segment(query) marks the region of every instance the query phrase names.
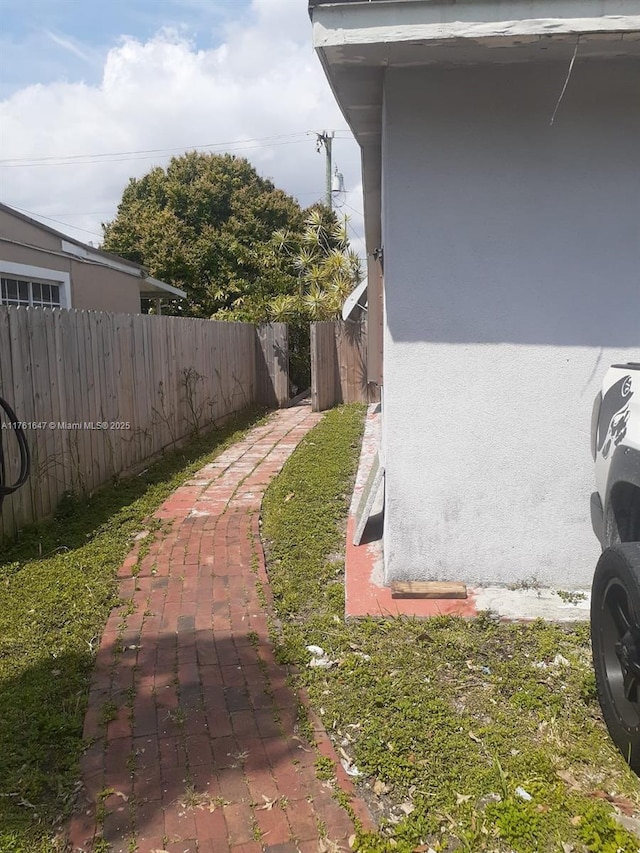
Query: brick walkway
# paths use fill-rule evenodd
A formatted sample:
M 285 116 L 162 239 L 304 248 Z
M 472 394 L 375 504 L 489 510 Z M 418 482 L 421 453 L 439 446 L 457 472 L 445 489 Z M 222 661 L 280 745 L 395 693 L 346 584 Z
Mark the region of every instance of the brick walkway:
M 160 532 L 140 541 L 121 567 L 121 596 L 132 603 L 111 613 L 98 652 L 83 735 L 93 742 L 81 762 L 87 803 L 70 822 L 70 840 L 75 850 L 92 851 L 95 838 L 102 836 L 114 853 L 165 851 L 172 853 L 308 853 L 348 849 L 347 839 L 354 831 L 352 821 L 331 796 L 331 787 L 317 779 L 314 768 L 317 752 L 295 734 L 297 699 L 287 685 L 286 671 L 275 662 L 267 630 L 267 612 L 271 602 L 259 532 L 258 513 L 265 488 L 306 433 L 320 419 L 307 404 L 278 412 L 199 471 L 196 477 L 177 490 L 155 514 L 163 522 Z M 336 760 L 329 739 L 312 716 L 319 751 Z M 352 804 L 365 825 L 371 825 L 364 805 L 356 798 Z M 349 779 L 338 764 L 337 773 L 340 786 L 353 793 Z

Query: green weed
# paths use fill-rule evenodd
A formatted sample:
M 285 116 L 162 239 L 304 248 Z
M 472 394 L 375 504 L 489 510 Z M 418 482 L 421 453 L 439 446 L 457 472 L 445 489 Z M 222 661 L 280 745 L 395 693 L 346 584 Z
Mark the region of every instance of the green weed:
M 293 666 L 327 729 L 361 772 L 362 794 L 379 804 L 382 817 L 378 833 L 358 833 L 356 848 L 360 853 L 412 853 L 417 849 L 487 851 L 498 853 L 559 853 L 564 845 L 578 853 L 636 853 L 640 842 L 612 819 L 612 807 L 597 795 L 614 791 L 639 811 L 640 785 L 610 741 L 595 696 L 586 623 L 567 628 L 538 621 L 526 624 L 503 624 L 488 612 L 471 621 L 445 615 L 428 620 L 367 618 L 346 624 L 338 554 L 343 551 L 346 512 L 357 458 L 363 419 L 362 407 L 346 406 L 332 410 L 298 447 L 265 495 L 262 530 L 267 542 L 269 575 L 282 628 L 275 636 L 278 660 Z M 336 664 L 329 669 L 309 669 L 306 645 L 319 645 Z M 333 778 L 332 762 L 319 756 L 315 767 L 321 779 Z M 522 581 L 521 588 L 537 589 L 536 579 Z
M 153 529 L 148 517 L 179 485 L 260 419 L 258 413 L 251 413 L 168 454 L 139 475 L 102 488 L 82 500 L 67 494 L 53 518 L 21 532 L 17 541 L 0 544 L 0 852 L 5 853 L 52 853 L 60 848 L 55 833 L 71 807 L 82 746 L 82 730 L 87 701 L 88 684 L 98 641 L 111 608 L 119 604 L 116 573 L 140 529 Z M 103 724 L 113 718 L 114 707 L 103 708 Z M 142 552 L 149 547 L 143 539 Z

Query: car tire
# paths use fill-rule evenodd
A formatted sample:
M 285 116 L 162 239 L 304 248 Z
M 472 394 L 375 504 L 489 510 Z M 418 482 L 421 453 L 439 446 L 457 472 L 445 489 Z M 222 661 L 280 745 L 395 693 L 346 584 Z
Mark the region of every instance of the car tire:
M 640 541 L 615 545 L 604 550 L 597 564 L 592 585 L 591 610 L 591 634 L 593 659 L 598 697 L 609 733 L 634 772 L 640 775 Z

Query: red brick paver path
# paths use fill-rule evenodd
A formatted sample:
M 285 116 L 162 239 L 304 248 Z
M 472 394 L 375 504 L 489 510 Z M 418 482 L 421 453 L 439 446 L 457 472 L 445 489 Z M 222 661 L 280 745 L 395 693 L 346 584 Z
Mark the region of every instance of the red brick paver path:
M 132 604 L 113 610 L 101 639 L 83 733 L 91 743 L 81 762 L 87 805 L 74 816 L 69 829 L 73 850 L 90 851 L 100 835 L 115 853 L 166 851 L 170 853 L 316 853 L 320 850 L 348 849 L 347 839 L 355 831 L 351 819 L 331 796 L 331 788 L 317 779 L 314 767 L 317 754 L 296 732 L 296 697 L 288 687 L 284 668 L 275 662 L 267 628 L 267 614 L 271 599 L 259 535 L 259 510 L 264 490 L 302 438 L 320 418 L 306 405 L 278 412 L 199 471 L 195 478 L 177 490 L 155 514 L 164 523 L 152 539 L 142 539 L 121 567 L 121 596 Z M 315 725 L 318 750 L 336 760 L 329 740 L 319 725 Z M 363 804 L 354 798 L 355 811 L 368 827 L 370 822 Z M 337 773 L 341 785 L 352 794 L 350 780 L 338 764 Z

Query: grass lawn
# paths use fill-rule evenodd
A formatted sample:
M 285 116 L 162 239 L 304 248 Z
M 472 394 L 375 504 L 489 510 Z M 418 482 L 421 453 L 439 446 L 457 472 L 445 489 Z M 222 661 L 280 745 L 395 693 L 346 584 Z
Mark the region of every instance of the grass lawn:
M 486 613 L 471 621 L 443 616 L 424 622 L 410 619 L 368 619 L 344 622 L 343 564 L 345 517 L 356 466 L 363 423 L 363 407 L 349 406 L 332 410 L 303 441 L 265 496 L 262 530 L 269 550 L 269 571 L 282 627 L 274 635 L 281 659 L 298 667 L 298 675 L 348 767 L 358 774 L 360 789 L 381 826 L 376 836 L 360 833 L 354 845 L 363 853 L 421 853 L 452 850 L 540 853 L 631 853 L 640 849 L 640 840 L 618 822 L 637 820 L 640 813 L 640 785 L 608 738 L 597 703 L 590 659 L 588 624 L 566 629 L 551 624 L 503 624 Z M 310 668 L 308 645 L 320 645 L 334 664 L 328 669 Z
M 72 804 L 78 777 L 78 761 L 82 748 L 82 730 L 90 673 L 103 626 L 112 607 L 117 604 L 116 572 L 131 547 L 133 535 L 149 523 L 145 521 L 174 489 L 258 421 L 260 414 L 251 413 L 166 455 L 140 475 L 96 491 L 92 496 L 78 500 L 70 498 L 61 504 L 55 518 L 23 533 L 18 543 L 0 547 L 0 853 L 42 853 L 61 849 L 55 835 Z

